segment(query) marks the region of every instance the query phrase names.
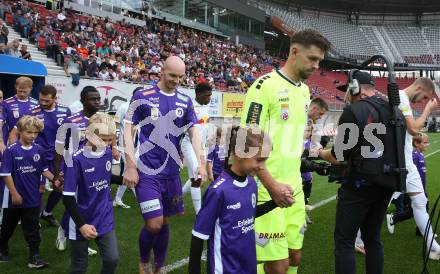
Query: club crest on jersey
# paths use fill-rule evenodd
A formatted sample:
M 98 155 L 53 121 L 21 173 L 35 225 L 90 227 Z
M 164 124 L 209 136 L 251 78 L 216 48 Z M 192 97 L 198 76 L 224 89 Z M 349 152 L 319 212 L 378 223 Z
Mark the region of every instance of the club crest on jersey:
M 153 120 L 157 120 L 159 117 L 159 109 L 157 107 L 153 107 L 152 109 L 151 107 L 151 119 Z
M 13 109 L 13 117 L 17 119 L 19 118 L 19 110 L 17 109 Z
M 182 108 L 181 107 L 177 107 L 179 108 L 176 108 L 175 113 L 176 111 L 176 116 L 179 118 L 183 117 L 184 112 Z
M 256 197 L 255 193 L 252 193 L 251 198 L 252 203 L 252 207 L 255 208 L 256 206 Z
M 111 170 L 111 163 L 112 162 L 108 161 L 106 163 L 106 170 L 109 171 Z
M 281 119 L 284 120 L 288 120 L 289 116 L 289 105 L 287 104 L 282 104 L 281 107 Z
M 60 125 L 61 125 L 64 119 L 65 118 L 58 118 L 57 120 L 57 124 Z
M 40 160 L 40 155 L 39 154 L 35 154 L 33 157 L 34 162 L 36 162 Z

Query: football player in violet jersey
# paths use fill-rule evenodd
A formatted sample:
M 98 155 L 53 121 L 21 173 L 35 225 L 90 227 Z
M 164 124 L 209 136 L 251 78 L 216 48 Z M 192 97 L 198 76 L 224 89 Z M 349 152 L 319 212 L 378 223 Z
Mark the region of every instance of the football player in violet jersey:
M 4 100 L 3 105 L 3 112 L 4 120 L 7 126 L 7 132 L 6 136 L 10 137 L 9 133 L 15 126 L 19 119 L 27 113 L 29 109 L 34 107 L 38 105 L 38 101 L 30 96 L 31 90 L 32 92 L 33 83 L 32 79 L 28 77 L 20 77 L 16 79 L 15 90 L 16 88 L 16 95 Z M 4 143 L 12 144 L 15 140 L 3 140 Z
M 197 161 L 197 175 L 204 179 L 206 172 L 203 168 L 204 165 L 198 128 L 194 126 L 197 122 L 191 98 L 177 90 L 177 88 L 185 74 L 185 64 L 179 57 L 171 56 L 165 62 L 160 80 L 158 84 L 139 91 L 134 94 L 125 121 L 124 139 L 126 144 L 124 148 L 126 165 L 123 181 L 130 187 L 135 187 L 137 199 L 139 203 L 144 222 L 139 238 L 140 260 L 140 273 L 150 274 L 151 270 L 149 262 L 151 249 L 154 253 L 154 273 L 162 273 L 168 245 L 169 235 L 168 218 L 174 215 L 183 213 L 182 185 L 180 179 L 180 143 L 187 130 L 192 141 Z M 136 125 L 139 125 L 139 144 L 137 148 L 138 159 L 134 157 L 135 153 L 133 138 L 136 132 Z

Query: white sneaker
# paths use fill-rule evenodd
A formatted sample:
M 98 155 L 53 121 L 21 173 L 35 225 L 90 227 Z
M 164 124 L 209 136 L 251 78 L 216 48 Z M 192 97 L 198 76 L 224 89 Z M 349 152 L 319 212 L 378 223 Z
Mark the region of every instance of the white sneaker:
M 132 208 L 130 206 L 125 204 L 121 201 L 118 201 L 114 200 L 113 203 L 113 207 L 120 207 L 126 209 Z
M 429 259 L 434 260 L 439 260 L 440 258 L 440 251 L 431 250 L 429 254 Z
M 387 214 L 386 217 L 387 227 L 390 234 L 394 234 L 394 231 L 395 227 L 393 223 L 392 225 L 393 219 L 393 215 L 391 214 Z
M 64 230 L 63 229 L 60 225 L 58 228 L 58 230 L 56 242 L 56 248 L 61 251 L 65 250 L 66 248 L 66 244 L 67 240 L 64 234 Z
M 48 181 L 50 180 L 46 180 L 45 187 L 46 191 L 50 192 L 53 191 L 52 184 Z
M 97 254 L 98 252 L 95 250 L 91 248 L 88 248 L 88 254 L 89 256 L 93 256 Z
M 312 211 L 313 210 L 313 206 L 311 205 L 305 205 L 305 210 L 308 211 Z

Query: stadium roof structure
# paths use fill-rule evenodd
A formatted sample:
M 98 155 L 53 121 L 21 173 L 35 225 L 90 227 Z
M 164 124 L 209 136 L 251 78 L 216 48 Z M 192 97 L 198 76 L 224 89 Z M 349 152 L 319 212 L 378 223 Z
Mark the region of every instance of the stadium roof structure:
M 346 13 L 349 12 L 372 13 L 386 14 L 405 13 L 409 14 L 428 13 L 436 13 L 440 12 L 440 0 L 359 0 L 270 0 L 270 1 L 284 6 L 293 7 L 299 7 L 309 9 L 316 9 L 324 11 L 342 12 Z

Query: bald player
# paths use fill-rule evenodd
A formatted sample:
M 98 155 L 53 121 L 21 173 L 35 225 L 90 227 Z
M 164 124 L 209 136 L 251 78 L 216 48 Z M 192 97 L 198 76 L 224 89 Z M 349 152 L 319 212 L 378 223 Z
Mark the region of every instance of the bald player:
M 202 169 L 201 144 L 198 129 L 194 126 L 197 122 L 191 98 L 176 90 L 185 74 L 185 64 L 181 59 L 175 56 L 171 56 L 165 61 L 160 80 L 157 85 L 136 92 L 133 97 L 125 121 L 124 139 L 125 143 L 126 169 L 124 175 L 124 183 L 130 187 L 135 187 L 136 194 L 144 221 L 139 238 L 140 260 L 140 274 L 164 273 L 164 265 L 169 237 L 168 218 L 174 215 L 183 213 L 182 187 L 179 174 L 181 163 L 179 154 L 181 141 L 187 131 L 191 140 L 197 160 L 197 175 L 204 178 L 206 172 Z M 140 156 L 134 160 L 135 153 L 133 143 L 136 125 L 140 127 L 139 138 L 139 143 L 136 154 Z M 152 268 L 149 262 L 151 249 L 154 254 L 154 264 Z

